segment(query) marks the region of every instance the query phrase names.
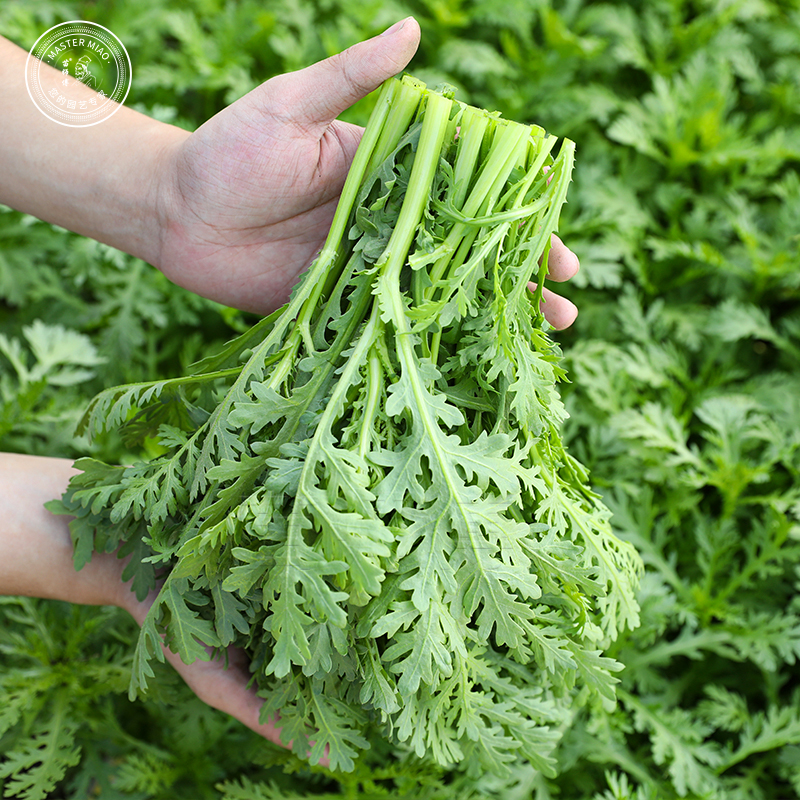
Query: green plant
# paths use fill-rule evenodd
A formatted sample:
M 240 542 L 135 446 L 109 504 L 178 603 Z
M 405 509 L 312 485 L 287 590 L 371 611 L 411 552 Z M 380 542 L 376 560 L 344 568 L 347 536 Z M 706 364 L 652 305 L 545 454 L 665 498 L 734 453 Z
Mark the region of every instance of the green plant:
M 128 436 L 156 435 L 165 453 L 149 462 L 120 468 L 85 459 L 57 511 L 70 514 L 78 567 L 96 550 L 133 552 L 134 588 L 142 599 L 154 584 L 154 567 L 169 571 L 142 629 L 134 660 L 131 696 L 145 690 L 164 639 L 188 664 L 232 643 L 247 649 L 267 715 L 280 712 L 284 739 L 317 764 L 326 752 L 333 771 L 350 771 L 368 728 L 446 767 L 463 761 L 499 773 L 516 755 L 552 775 L 551 752 L 565 711 L 586 691 L 611 704 L 618 666 L 601 655 L 604 646 L 638 622 L 634 591 L 638 561 L 632 549 L 616 540 L 579 464 L 564 451 L 558 429 L 565 416 L 554 385 L 563 376 L 538 308 L 542 290 L 528 292 L 532 274 L 543 284 L 550 241 L 571 175 L 573 144 L 565 141 L 554 159 L 555 137 L 462 104 L 409 78 L 385 84 L 351 169 L 327 242 L 288 304 L 180 378 L 105 390 L 90 406 L 84 423 L 92 433 L 121 423 Z
M 305 66 L 414 13 L 421 22 L 424 41 L 410 68 L 429 83 L 448 82 L 469 102 L 576 140 L 580 159 L 561 218 L 562 239 L 581 257 L 581 270 L 565 290 L 581 310 L 572 332 L 558 333 L 572 383 L 559 385 L 570 416 L 564 428 L 569 450 L 590 468 L 594 486 L 614 512 L 613 530 L 643 550 L 647 568 L 638 594 L 641 624 L 606 653 L 624 665 L 616 711 L 571 708 L 553 779 L 519 766 L 507 779 L 413 772 L 381 748 L 378 737 L 349 776 L 323 777 L 182 693 L 157 662 L 148 700 L 133 704 L 111 693 L 108 715 L 89 704 L 68 712 L 79 731 L 98 732 L 50 794 L 54 797 L 142 798 L 372 796 L 533 798 L 787 800 L 800 796 L 794 691 L 797 685 L 796 638 L 797 444 L 800 410 L 796 407 L 800 308 L 798 230 L 800 16 L 790 0 L 672 0 L 591 2 L 558 0 L 421 0 L 407 3 L 280 0 L 268 4 L 247 0 L 117 0 L 113 3 L 5 0 L 0 6 L 0 30 L 27 49 L 52 24 L 72 19 L 93 19 L 121 35 L 135 67 L 131 101 L 142 111 L 192 129 L 248 88 L 277 73 Z M 90 380 L 65 390 L 47 389 L 21 429 L 1 443 L 14 449 L 127 461 L 153 456 L 153 450 L 101 437 L 89 449 L 52 420 L 50 401 L 71 395 L 72 413 L 114 382 L 155 381 L 186 372 L 189 363 L 241 328 L 241 317 L 195 301 L 140 264 L 135 293 L 125 279 L 131 260 L 22 214 L 0 208 L 0 330 L 28 350 L 22 328 L 39 319 L 84 333 L 104 360 Z M 120 623 L 98 627 L 95 644 L 128 674 L 135 633 Z M 181 748 L 198 717 L 225 731 L 208 747 Z M 21 682 L 30 664 L 0 651 L 0 672 Z M 47 615 L 41 603 L 42 625 L 74 628 L 78 618 Z M 14 605 L 0 608 L 0 630 L 29 631 L 9 615 Z M 348 111 L 348 120 L 364 124 L 373 99 Z M 6 358 L 0 359 L 13 393 L 19 383 Z M 141 756 L 148 739 L 156 735 L 159 755 Z M 13 749 L 20 750 L 29 732 L 16 728 Z M 115 308 L 126 309 L 127 329 L 116 325 Z M 721 422 L 714 403 L 738 412 Z M 129 332 L 140 343 L 119 355 Z M 43 726 L 52 707 L 46 698 L 40 712 Z M 36 682 L 30 700 L 49 694 Z M 736 443 L 737 450 L 722 448 L 714 437 Z M 4 737 L 0 761 L 13 747 Z

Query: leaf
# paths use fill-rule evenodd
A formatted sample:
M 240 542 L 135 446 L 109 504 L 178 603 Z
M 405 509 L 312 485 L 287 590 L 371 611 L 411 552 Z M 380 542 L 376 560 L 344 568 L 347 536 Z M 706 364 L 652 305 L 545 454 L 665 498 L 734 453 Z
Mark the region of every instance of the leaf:
M 710 768 L 718 766 L 722 760 L 719 747 L 711 741 L 701 742 L 707 732 L 701 723 L 679 708 L 660 708 L 657 713 L 643 703 L 626 694 L 623 701 L 634 709 L 637 730 L 648 730 L 652 737 L 653 757 L 657 764 L 667 766 L 678 794 L 685 797 L 689 790 L 699 794 L 714 785 L 714 775 Z
M 154 658 L 158 661 L 163 663 L 165 658 L 162 648 L 162 640 L 158 627 L 163 615 L 161 603 L 156 602 L 151 607 L 141 627 L 133 657 L 128 695 L 131 701 L 146 694 L 149 680 L 156 677 L 150 662 Z
M 329 562 L 322 556 L 301 543 L 287 542 L 275 551 L 275 563 L 264 586 L 264 605 L 270 613 L 268 628 L 275 640 L 272 658 L 267 666 L 267 674 L 274 674 L 279 678 L 285 676 L 293 663 L 303 667 L 311 657 L 307 630 L 315 621 L 311 613 L 312 608 L 328 624 L 343 628 L 346 622 L 346 615 L 339 604 L 348 598 L 346 593 L 334 591 L 325 580 L 325 576 L 338 574 L 347 569 L 347 564 L 339 561 Z
M 227 593 L 237 592 L 243 598 L 250 594 L 251 590 L 254 585 L 263 581 L 275 563 L 274 556 L 274 547 L 261 546 L 257 551 L 252 551 L 245 548 L 232 548 L 232 554 L 240 563 L 230 568 L 229 572 L 222 585 L 222 589 Z
M 65 705 L 63 695 L 57 703 L 51 720 L 47 723 L 39 725 L 25 741 L 20 748 L 4 753 L 4 761 L 0 765 L 0 778 L 5 778 L 5 797 L 18 797 L 22 800 L 45 800 L 64 776 L 67 770 L 79 762 L 82 750 L 75 743 L 76 724 L 65 719 Z
M 224 590 L 221 582 L 214 582 L 211 587 L 211 593 L 214 605 L 215 622 L 214 626 L 221 647 L 226 647 L 236 641 L 236 631 L 244 635 L 248 634 L 250 629 L 249 620 L 243 612 L 249 607 L 240 601 L 231 593 Z
M 309 759 L 312 764 L 316 764 L 327 755 L 331 770 L 352 771 L 358 750 L 369 749 L 369 742 L 358 733 L 360 720 L 351 707 L 334 698 L 326 696 L 318 692 L 314 692 L 312 697 L 313 717 L 316 728 L 313 745 L 309 754 Z
M 398 690 L 403 697 L 417 691 L 421 682 L 435 688 L 439 681 L 439 675 L 446 677 L 451 674 L 453 667 L 452 651 L 460 652 L 465 655 L 462 632 L 457 620 L 452 617 L 442 602 L 433 599 L 420 614 L 409 632 L 394 634 L 394 642 L 383 654 L 383 662 L 391 664 L 390 671 L 400 676 L 398 682 Z
M 188 603 L 205 603 L 205 598 L 189 590 L 188 580 L 184 578 L 167 579 L 156 601 L 164 609 L 165 615 L 161 618 L 166 631 L 165 643 L 171 650 L 179 655 L 184 663 L 190 664 L 197 660 L 210 661 L 213 657 L 210 648 L 220 647 L 221 643 L 212 623 L 201 617 Z

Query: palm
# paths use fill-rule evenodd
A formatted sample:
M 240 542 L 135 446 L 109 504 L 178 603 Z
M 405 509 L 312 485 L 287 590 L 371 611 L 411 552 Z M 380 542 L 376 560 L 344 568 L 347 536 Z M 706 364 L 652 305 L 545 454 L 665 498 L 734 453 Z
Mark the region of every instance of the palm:
M 281 730 L 279 721 L 276 717 L 263 722 L 259 719 L 263 701 L 258 696 L 256 688 L 250 684 L 250 675 L 247 657 L 243 650 L 232 646 L 227 648 L 224 654 L 207 647 L 209 660 L 198 660 L 188 664 L 184 663 L 180 656 L 164 645 L 163 650 L 166 659 L 201 701 L 232 716 L 265 738 L 283 747 L 291 747 L 291 743 L 284 742 L 280 737 Z M 160 587 L 153 589 L 145 600 L 141 601 L 130 591 L 130 587 L 120 581 L 116 586 L 118 594 L 115 603 L 129 612 L 140 626 L 144 624 L 147 615 L 158 596 Z M 121 571 L 121 563 L 116 563 Z
M 226 304 L 257 313 L 267 313 L 285 302 L 300 272 L 308 266 L 324 243 L 345 178 L 363 129 L 337 121 L 321 131 L 314 127 L 302 128 L 290 121 L 254 110 L 249 95 L 210 120 L 184 142 L 175 157 L 175 169 L 171 187 L 173 212 L 163 241 L 161 259 L 163 272 L 175 282 Z

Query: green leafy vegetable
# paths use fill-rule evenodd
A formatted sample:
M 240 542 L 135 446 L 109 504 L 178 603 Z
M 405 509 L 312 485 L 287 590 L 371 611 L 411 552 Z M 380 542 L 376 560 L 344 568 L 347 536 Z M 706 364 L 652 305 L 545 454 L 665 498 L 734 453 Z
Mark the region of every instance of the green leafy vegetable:
M 553 775 L 552 751 L 579 691 L 613 706 L 618 664 L 601 653 L 621 630 L 638 625 L 635 587 L 640 564 L 632 547 L 617 540 L 581 466 L 564 450 L 559 429 L 566 416 L 555 385 L 565 376 L 538 308 L 550 244 L 571 176 L 575 145 L 565 140 L 554 158 L 555 137 L 456 101 L 408 77 L 385 83 L 352 166 L 326 244 L 287 305 L 180 378 L 111 389 L 96 397 L 84 420 L 91 433 L 122 423 L 130 436 L 158 435 L 163 455 L 123 469 L 85 459 L 58 509 L 77 517 L 71 524 L 79 565 L 93 549 L 132 553 L 130 571 L 140 598 L 152 587 L 157 566 L 169 571 L 140 634 L 131 682 L 131 695 L 146 690 L 161 638 L 189 664 L 230 643 L 247 648 L 267 715 L 281 711 L 286 740 L 315 764 L 328 752 L 332 769 L 350 771 L 371 727 L 442 766 L 467 761 L 477 769 L 503 773 L 516 758 Z
M 52 24 L 72 19 L 93 19 L 121 36 L 135 65 L 138 110 L 192 131 L 243 93 L 274 75 L 310 65 L 414 13 L 425 37 L 412 65 L 420 78 L 457 85 L 459 97 L 517 120 L 535 120 L 580 144 L 580 158 L 558 231 L 582 263 L 567 292 L 581 310 L 575 326 L 560 335 L 571 383 L 559 386 L 570 415 L 563 429 L 570 452 L 590 467 L 593 483 L 613 512 L 612 528 L 641 551 L 648 570 L 639 588 L 640 626 L 618 638 L 605 654 L 624 664 L 616 710 L 585 706 L 578 693 L 556 756 L 556 778 L 547 778 L 519 760 L 509 764 L 509 777 L 435 769 L 368 728 L 370 745 L 351 772 L 326 777 L 195 699 L 168 667 L 153 660 L 146 702 L 130 704 L 122 693 L 138 631 L 126 613 L 26 599 L 0 602 L 0 721 L 22 714 L 0 737 L 0 765 L 10 753 L 30 752 L 56 715 L 73 730 L 81 762 L 67 767 L 50 796 L 206 800 L 257 798 L 355 798 L 645 800 L 718 797 L 727 800 L 787 800 L 800 796 L 800 734 L 796 723 L 800 617 L 800 382 L 800 243 L 797 222 L 800 217 L 800 16 L 796 3 L 777 0 L 554 2 L 463 0 L 395 4 L 333 0 L 121 0 L 107 5 L 79 0 L 4 0 L 0 5 L 0 30 L 26 50 Z M 38 320 L 88 336 L 103 362 L 88 368 L 95 377 L 70 387 L 46 383 L 24 385 L 8 358 L 0 354 L 5 450 L 72 457 L 89 453 L 111 465 L 159 455 L 146 416 L 127 427 L 128 446 L 116 435 L 76 439 L 74 425 L 94 393 L 110 385 L 190 377 L 186 366 L 247 325 L 242 314 L 213 305 L 169 283 L 160 272 L 113 249 L 0 206 L 0 332 L 20 345 L 29 371 L 38 363 L 24 330 Z M 162 430 L 163 441 L 175 443 L 203 421 L 195 388 L 171 406 L 175 431 Z M 269 545 L 242 546 L 236 581 L 255 580 Z M 18 760 L 19 771 L 0 779 L 0 794 L 25 793 L 15 774 L 32 775 Z M 120 543 L 119 534 L 103 523 L 94 542 L 113 551 Z M 346 121 L 365 124 L 372 98 L 345 112 Z M 448 388 L 473 410 L 492 411 L 475 394 Z M 618 141 L 608 134 L 634 124 L 646 139 Z M 234 348 L 216 370 L 239 369 Z M 64 752 L 49 748 L 43 776 Z M 113 467 L 103 477 L 111 494 L 119 480 Z M 151 547 L 137 532 L 128 546 Z

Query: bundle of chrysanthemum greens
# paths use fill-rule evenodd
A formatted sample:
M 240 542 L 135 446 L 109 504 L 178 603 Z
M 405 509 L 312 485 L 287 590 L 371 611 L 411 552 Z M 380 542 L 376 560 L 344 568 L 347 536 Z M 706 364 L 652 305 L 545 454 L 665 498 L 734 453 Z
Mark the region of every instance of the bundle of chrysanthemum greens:
M 92 431 L 122 424 L 130 435 L 157 432 L 164 455 L 124 469 L 85 458 L 61 505 L 72 521 L 79 566 L 97 549 L 133 554 L 128 572 L 141 596 L 154 584 L 154 568 L 165 569 L 166 579 L 141 631 L 132 674 L 131 694 L 145 690 L 153 658 L 162 658 L 161 638 L 186 661 L 209 658 L 207 649 L 235 644 L 247 650 L 267 716 L 280 710 L 286 739 L 317 763 L 328 747 L 332 769 L 350 770 L 368 729 L 444 765 L 468 760 L 477 769 L 498 770 L 519 757 L 548 772 L 551 753 L 579 690 L 612 702 L 617 665 L 601 653 L 622 627 L 635 625 L 638 561 L 632 549 L 617 540 L 581 466 L 564 451 L 560 431 L 565 414 L 555 385 L 564 375 L 529 279 L 543 285 L 550 242 L 570 180 L 575 146 L 566 140 L 553 158 L 554 136 L 469 106 L 408 78 L 385 83 L 350 171 L 327 242 L 285 306 L 182 378 L 109 390 L 95 398 L 83 424 Z

